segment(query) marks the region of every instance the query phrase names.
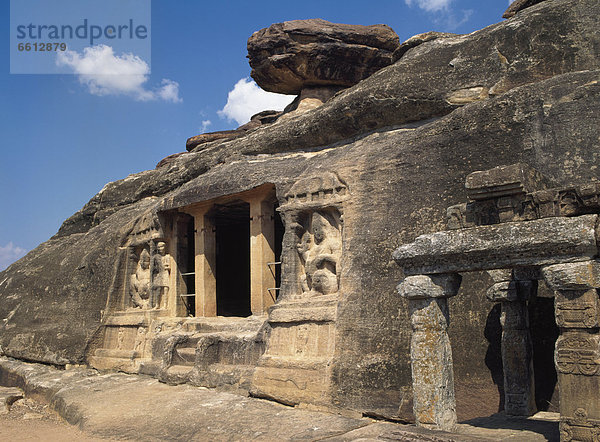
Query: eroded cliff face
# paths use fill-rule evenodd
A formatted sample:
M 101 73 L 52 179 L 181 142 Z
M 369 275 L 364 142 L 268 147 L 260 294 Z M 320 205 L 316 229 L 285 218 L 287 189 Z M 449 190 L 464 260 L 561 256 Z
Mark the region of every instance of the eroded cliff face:
M 396 62 L 340 93 L 315 110 L 259 128 L 231 141 L 216 140 L 164 162 L 155 170 L 143 172 L 109 184 L 80 211 L 67 220 L 56 235 L 0 274 L 0 347 L 7 356 L 61 365 L 86 362 L 86 350 L 98 337 L 101 316 L 115 275 L 118 250 L 135 220 L 145 213 L 166 211 L 273 183 L 280 203 L 298 178 L 332 171 L 345 182 L 349 193 L 343 209 L 343 245 L 329 401 L 332 405 L 374 414 L 397 415 L 411 385 L 408 351 L 410 328 L 406 306 L 394 290 L 403 275 L 392 259 L 392 250 L 422 234 L 441 230 L 446 208 L 466 199 L 464 180 L 470 172 L 518 162 L 529 164 L 560 186 L 599 178 L 600 73 L 598 21 L 600 6 L 595 0 L 548 0 L 522 11 L 509 20 L 465 36 L 439 38 L 411 48 Z M 451 327 L 459 408 L 462 388 L 487 382 L 487 389 L 493 388 L 485 358 L 489 343 L 483 334 L 493 306 L 484 299 L 486 275 L 471 275 L 462 282 L 463 294 L 451 302 Z

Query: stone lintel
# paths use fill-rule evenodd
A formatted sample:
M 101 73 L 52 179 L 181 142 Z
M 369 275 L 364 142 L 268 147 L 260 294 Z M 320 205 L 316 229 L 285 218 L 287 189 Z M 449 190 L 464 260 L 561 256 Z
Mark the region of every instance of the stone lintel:
M 413 243 L 400 246 L 392 256 L 408 275 L 449 273 L 529 266 L 549 265 L 564 262 L 586 261 L 598 254 L 596 235 L 597 215 L 584 215 L 577 217 L 560 217 L 476 227 L 460 230 L 438 232 L 419 236 Z
M 449 274 L 421 275 L 407 276 L 398 286 L 398 292 L 400 296 L 409 299 L 445 298 L 455 296 L 458 292 L 462 277 L 454 272 Z

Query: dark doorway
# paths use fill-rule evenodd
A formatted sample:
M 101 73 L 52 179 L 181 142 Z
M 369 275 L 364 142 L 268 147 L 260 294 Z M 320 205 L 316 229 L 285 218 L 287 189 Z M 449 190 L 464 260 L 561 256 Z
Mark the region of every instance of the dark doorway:
M 195 250 L 194 217 L 184 214 L 180 214 L 177 219 L 177 263 L 181 277 L 178 289 L 178 314 L 185 316 L 195 316 Z
M 557 390 L 557 375 L 554 360 L 555 343 L 560 333 L 555 321 L 554 304 L 553 298 L 539 296 L 528 303 L 529 311 L 530 329 L 532 340 L 536 407 L 540 411 L 559 412 L 559 396 Z
M 250 296 L 250 208 L 249 204 L 241 201 L 237 201 L 224 205 L 215 205 L 212 214 L 214 224 L 216 231 L 216 288 L 217 316 L 229 316 L 246 317 L 251 315 Z

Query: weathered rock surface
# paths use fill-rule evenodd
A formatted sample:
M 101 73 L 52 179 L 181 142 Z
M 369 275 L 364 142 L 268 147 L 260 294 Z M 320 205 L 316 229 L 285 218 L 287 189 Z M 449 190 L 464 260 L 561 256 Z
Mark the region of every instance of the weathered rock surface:
M 117 374 L 100 375 L 93 370 L 75 369 L 62 371 L 33 364 L 26 364 L 1 358 L 0 363 L 0 385 L 19 385 L 27 396 L 49 405 L 70 424 L 75 425 L 87 433 L 116 440 L 292 440 L 303 439 L 314 440 L 345 433 L 369 424 L 369 419 L 352 418 L 296 409 L 270 402 L 212 390 L 188 386 L 168 386 L 148 377 Z
M 461 35 L 450 33 L 444 33 L 431 31 L 424 33 L 418 34 L 408 39 L 402 43 L 400 45 L 394 52 L 393 57 L 393 61 L 395 62 L 401 58 L 408 50 L 413 48 L 423 43 L 434 40 L 438 39 L 459 37 Z
M 0 386 L 0 415 L 8 413 L 12 404 L 18 400 L 23 398 L 23 392 L 17 388 L 13 387 L 4 387 Z
M 374 421 L 372 419 L 347 417 L 288 407 L 258 399 L 249 398 L 216 391 L 185 386 L 170 387 L 149 378 L 122 374 L 99 375 L 90 370 L 78 369 L 62 370 L 0 358 L 0 385 L 20 385 L 29 399 L 33 398 L 41 404 L 46 404 L 68 422 L 79 427 L 85 434 L 112 440 L 322 440 L 340 441 L 381 440 L 448 442 L 513 440 L 544 441 L 558 433 L 558 424 L 552 421 L 520 420 L 519 425 L 530 431 L 511 430 L 515 423 L 498 414 L 489 420 L 482 419 L 474 425 L 461 424 L 456 434 L 434 432 L 408 425 Z M 15 437 L 0 426 L 0 436 Z M 21 391 L 14 388 L 0 387 L 0 391 L 14 391 L 21 395 Z M 79 439 L 88 440 L 80 435 L 73 435 Z
M 253 34 L 248 41 L 248 55 L 252 71 L 251 76 L 261 88 L 267 91 L 286 94 L 298 94 L 306 86 L 352 86 L 392 62 L 392 54 L 399 44 L 398 37 L 392 29 L 385 25 L 363 26 L 331 23 L 321 19 L 297 20 L 274 24 Z
M 189 138 L 186 143 L 186 151 L 198 150 L 202 146 L 213 141 L 234 139 L 245 135 L 250 131 L 255 129 L 265 124 L 269 124 L 277 120 L 277 119 L 282 113 L 278 111 L 267 110 L 252 116 L 250 121 L 236 129 L 223 131 L 211 132 L 198 135 Z
M 405 125 L 445 115 L 467 103 L 499 95 L 517 86 L 534 82 L 563 73 L 596 68 L 600 66 L 597 48 L 600 42 L 596 17 L 600 14 L 600 4 L 591 0 L 549 0 L 514 19 L 493 25 L 468 35 L 438 39 L 421 44 L 407 52 L 398 62 L 381 70 L 352 88 L 341 92 L 321 107 L 294 120 L 294 124 L 268 126 L 233 144 L 242 152 L 248 154 L 270 153 L 313 148 L 332 144 L 380 128 Z
M 518 12 L 522 10 L 532 6 L 546 0 L 514 0 L 511 4 L 503 14 L 502 17 L 507 19 L 512 17 Z
M 408 361 L 410 330 L 407 305 L 393 290 L 403 276 L 391 258 L 392 250 L 420 235 L 442 230 L 446 208 L 465 199 L 464 179 L 471 172 L 519 162 L 529 164 L 560 186 L 599 178 L 598 127 L 600 123 L 600 89 L 597 50 L 600 39 L 597 26 L 600 4 L 591 0 L 549 0 L 504 22 L 466 36 L 428 41 L 408 50 L 398 62 L 337 95 L 315 110 L 255 130 L 239 139 L 210 141 L 197 151 L 176 157 L 162 167 L 107 184 L 83 209 L 64 223 L 57 235 L 0 274 L 0 345 L 8 356 L 61 365 L 84 362 L 87 348 L 96 339 L 119 248 L 133 221 L 148 211 L 167 210 L 272 183 L 280 201 L 299 176 L 330 170 L 346 181 L 350 197 L 344 211 L 344 253 L 341 263 L 340 291 L 331 390 L 334 406 L 387 416 L 397 415 L 399 405 L 410 401 L 411 376 Z M 453 320 L 447 332 L 453 345 L 457 391 L 472 380 L 490 379 L 484 358 L 489 343 L 483 334 L 490 310 L 485 294 L 487 275 L 468 275 L 463 282 L 464 295 L 450 300 Z M 476 88 L 487 97 L 460 106 L 447 103 L 447 97 L 454 92 Z M 457 398 L 457 415 L 470 409 L 467 395 Z M 497 392 L 482 404 L 497 412 Z

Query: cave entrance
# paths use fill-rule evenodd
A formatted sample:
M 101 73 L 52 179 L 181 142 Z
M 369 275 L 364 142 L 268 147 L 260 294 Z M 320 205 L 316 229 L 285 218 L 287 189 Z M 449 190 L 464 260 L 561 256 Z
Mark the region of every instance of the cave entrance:
M 194 269 L 185 273 L 193 273 L 193 284 L 196 288 L 190 296 L 195 299 L 186 301 L 189 307 L 193 301 L 195 316 L 213 317 L 218 316 L 246 317 L 252 315 L 264 315 L 278 297 L 281 278 L 281 260 L 284 229 L 282 221 L 276 210 L 277 203 L 274 184 L 265 184 L 248 191 L 197 203 L 178 209 L 192 217 L 194 242 L 187 245 L 187 255 L 182 250 L 181 257 L 190 255 L 189 251 L 193 245 Z M 177 241 L 186 243 L 187 239 L 179 237 Z M 181 266 L 180 270 L 190 270 Z

